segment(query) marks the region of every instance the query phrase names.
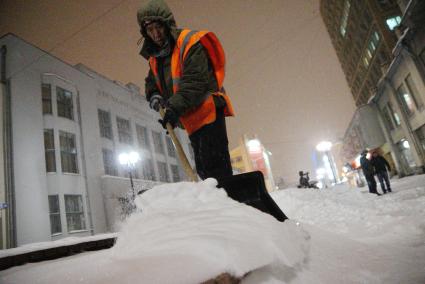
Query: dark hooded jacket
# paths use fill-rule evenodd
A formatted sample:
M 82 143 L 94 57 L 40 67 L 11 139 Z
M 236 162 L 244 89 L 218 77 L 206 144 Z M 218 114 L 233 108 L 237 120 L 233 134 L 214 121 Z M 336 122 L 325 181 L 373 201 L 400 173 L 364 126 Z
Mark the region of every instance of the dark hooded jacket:
M 375 156 L 377 157 L 373 157 L 372 155 L 371 162 L 376 172 L 377 173 L 386 172 L 388 168 L 388 171 L 391 171 L 391 169 L 390 165 L 385 158 L 380 155 Z
M 179 116 L 184 114 L 188 111 L 197 108 L 210 94 L 218 91 L 218 87 L 212 66 L 205 49 L 199 42 L 191 47 L 183 64 L 184 71 L 180 80 L 179 89 L 176 94 L 173 94 L 173 88 L 171 76 L 171 56 L 174 44 L 177 40 L 181 30 L 177 29 L 175 20 L 171 11 L 165 2 L 161 0 L 151 0 L 143 7 L 138 12 L 137 17 L 141 32 L 145 40 L 140 53 L 146 60 L 153 56 L 157 58 L 158 66 L 158 74 L 160 78 L 160 83 L 163 90 L 162 95 L 158 89 L 152 71 L 150 70 L 145 80 L 145 91 L 148 102 L 151 96 L 156 93 L 161 94 L 170 108 L 172 108 Z M 160 21 L 165 24 L 169 38 L 169 43 L 171 47 L 170 53 L 166 56 L 157 56 L 159 49 L 148 36 L 143 28 L 144 21 Z M 214 96 L 216 107 L 222 107 L 226 104 L 221 97 Z
M 365 178 L 372 177 L 375 173 L 373 166 L 370 160 L 367 159 L 366 155 L 362 155 L 360 159 L 360 164 L 364 174 L 367 177 Z

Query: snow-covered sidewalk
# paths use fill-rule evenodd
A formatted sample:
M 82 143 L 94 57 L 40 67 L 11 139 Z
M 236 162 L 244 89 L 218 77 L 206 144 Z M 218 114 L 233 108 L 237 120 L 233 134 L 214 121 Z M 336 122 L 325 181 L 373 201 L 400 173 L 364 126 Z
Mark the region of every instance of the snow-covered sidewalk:
M 109 283 L 199 283 L 226 271 L 239 277 L 252 270 L 244 279 L 242 283 L 425 283 L 425 175 L 392 180 L 394 192 L 380 197 L 366 193 L 363 189 L 350 189 L 343 185 L 328 190 L 290 189 L 275 192 L 271 195 L 291 220 L 280 223 L 270 216 L 250 207 L 227 198 L 225 191 L 215 189 L 215 180 L 210 179 L 199 183 L 179 183 L 159 186 L 141 195 L 137 200 L 138 207 L 143 209 L 143 213 L 134 213 L 123 226 L 116 245 L 112 249 L 82 254 L 67 258 L 16 267 L 0 272 L 0 283 Z

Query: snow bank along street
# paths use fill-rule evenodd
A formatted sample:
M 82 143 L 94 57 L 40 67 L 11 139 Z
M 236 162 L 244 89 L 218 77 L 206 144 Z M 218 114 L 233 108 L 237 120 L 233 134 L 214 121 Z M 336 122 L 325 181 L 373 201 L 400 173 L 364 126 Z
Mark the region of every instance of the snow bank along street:
M 227 198 L 225 191 L 215 189 L 216 181 L 211 179 L 195 184 L 186 182 L 159 186 L 139 196 L 135 203 L 143 212 L 134 213 L 122 226 L 117 243 L 112 249 L 82 254 L 67 258 L 16 267 L 0 272 L 0 283 L 57 283 L 58 279 L 63 283 L 199 283 L 226 271 L 239 277 L 253 271 L 244 277 L 242 283 L 425 283 L 425 175 L 392 180 L 394 193 L 378 197 L 357 189 L 340 186 L 325 190 L 301 189 L 289 189 L 275 192 L 271 195 L 291 220 L 280 223 L 272 217 L 250 207 Z

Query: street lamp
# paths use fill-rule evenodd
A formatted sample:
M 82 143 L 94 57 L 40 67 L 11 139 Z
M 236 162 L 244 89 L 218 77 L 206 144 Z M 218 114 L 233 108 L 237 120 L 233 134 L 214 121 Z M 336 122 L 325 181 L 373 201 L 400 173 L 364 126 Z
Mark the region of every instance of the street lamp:
M 127 169 L 129 173 L 130 181 L 132 190 L 133 198 L 134 200 L 135 196 L 134 187 L 132 175 L 132 171 L 135 167 L 136 163 L 140 160 L 140 156 L 139 153 L 133 151 L 129 153 L 121 153 L 118 158 L 121 165 L 127 166 Z
M 316 147 L 317 151 L 325 153 L 326 156 L 328 160 L 330 168 L 332 172 L 333 178 L 336 185 L 337 182 L 336 177 L 336 173 L 334 167 L 333 162 L 330 156 L 330 151 L 332 147 L 332 143 L 328 141 L 321 141 Z

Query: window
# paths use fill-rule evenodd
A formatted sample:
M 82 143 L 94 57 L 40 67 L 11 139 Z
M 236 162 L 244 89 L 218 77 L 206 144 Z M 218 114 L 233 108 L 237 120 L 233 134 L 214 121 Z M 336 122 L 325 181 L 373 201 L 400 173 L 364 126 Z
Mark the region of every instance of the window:
M 51 90 L 51 86 L 52 85 L 43 83 L 42 86 L 42 106 L 43 114 L 52 114 L 52 105 Z
M 113 138 L 112 134 L 112 130 L 111 117 L 109 112 L 98 109 L 98 116 L 100 132 L 100 136 L 106 138 L 111 139 Z
M 406 77 L 405 81 L 408 89 L 410 93 L 411 94 L 416 106 L 418 109 L 423 107 L 424 105 L 424 104 L 420 96 L 419 92 L 411 75 L 410 74 Z
M 409 92 L 408 92 L 406 87 L 402 84 L 402 86 L 401 84 L 397 90 L 397 93 L 400 98 L 402 105 L 404 109 L 408 115 L 412 115 L 415 111 L 416 108 L 414 99 L 413 98 Z
M 59 134 L 60 142 L 61 158 L 61 162 L 62 172 L 69 173 L 78 173 L 77 160 L 77 153 L 75 135 L 71 133 L 60 131 Z
M 137 139 L 138 141 L 139 147 L 148 150 L 150 150 L 149 139 L 148 135 L 147 128 L 136 124 Z
M 389 102 L 387 106 L 389 110 L 394 122 L 397 127 L 401 125 L 400 117 L 399 116 L 397 112 L 395 112 L 393 108 L 391 103 L 390 104 Z
M 102 149 L 103 162 L 104 166 L 104 171 L 105 175 L 117 176 L 116 160 L 114 156 L 114 152 L 112 150 L 108 149 Z
M 73 120 L 74 116 L 73 115 L 73 101 L 72 94 L 71 92 L 66 90 L 59 87 L 56 87 L 57 100 L 58 116 L 66 118 Z
M 392 17 L 386 20 L 386 23 L 388 27 L 390 30 L 394 30 L 396 27 L 400 25 L 401 21 L 401 17 L 399 16 L 394 16 L 396 17 Z
M 166 139 L 168 154 L 171 158 L 172 157 L 176 158 L 176 154 L 175 150 L 174 145 L 170 137 L 166 136 Z
M 378 32 L 377 31 L 373 31 L 369 39 L 367 48 L 365 52 L 364 53 L 362 60 L 365 68 L 368 68 L 376 50 L 378 46 L 380 40 L 380 36 Z
M 50 195 L 48 196 L 49 208 L 50 224 L 51 230 L 51 234 L 53 235 L 58 234 L 62 232 L 60 215 L 59 196 L 57 195 Z
M 181 180 L 178 167 L 177 165 L 170 165 L 173 178 L 173 182 L 177 182 L 181 181 Z
M 54 133 L 53 129 L 44 129 L 44 141 L 45 153 L 46 171 L 49 172 L 56 172 L 55 150 L 54 139 Z
M 150 159 L 144 159 L 142 163 L 143 167 L 143 169 L 144 179 L 149 180 L 156 180 L 155 175 L 153 164 L 152 160 Z
M 117 117 L 117 126 L 118 130 L 119 142 L 126 144 L 130 144 L 131 145 L 133 141 L 131 133 L 130 123 L 129 120 L 124 119 Z
M 161 133 L 154 131 L 152 131 L 152 132 L 154 147 L 155 152 L 161 154 L 165 154 L 164 146 L 163 141 L 161 135 Z
M 346 31 L 348 20 L 350 8 L 350 2 L 349 0 L 345 0 L 344 5 L 341 22 L 340 28 L 340 32 L 342 36 L 345 36 L 346 32 Z
M 81 195 L 65 195 L 65 207 L 67 224 L 68 232 L 77 231 L 86 229 L 85 222 L 83 206 L 82 197 Z
M 163 182 L 169 182 L 169 177 L 167 169 L 167 167 L 166 163 L 162 162 L 157 162 L 159 174 L 159 180 Z
M 384 107 L 382 111 L 383 111 L 383 116 L 386 123 L 390 130 L 393 130 L 395 128 L 393 123 L 391 119 L 390 113 L 389 112 L 388 107 Z

